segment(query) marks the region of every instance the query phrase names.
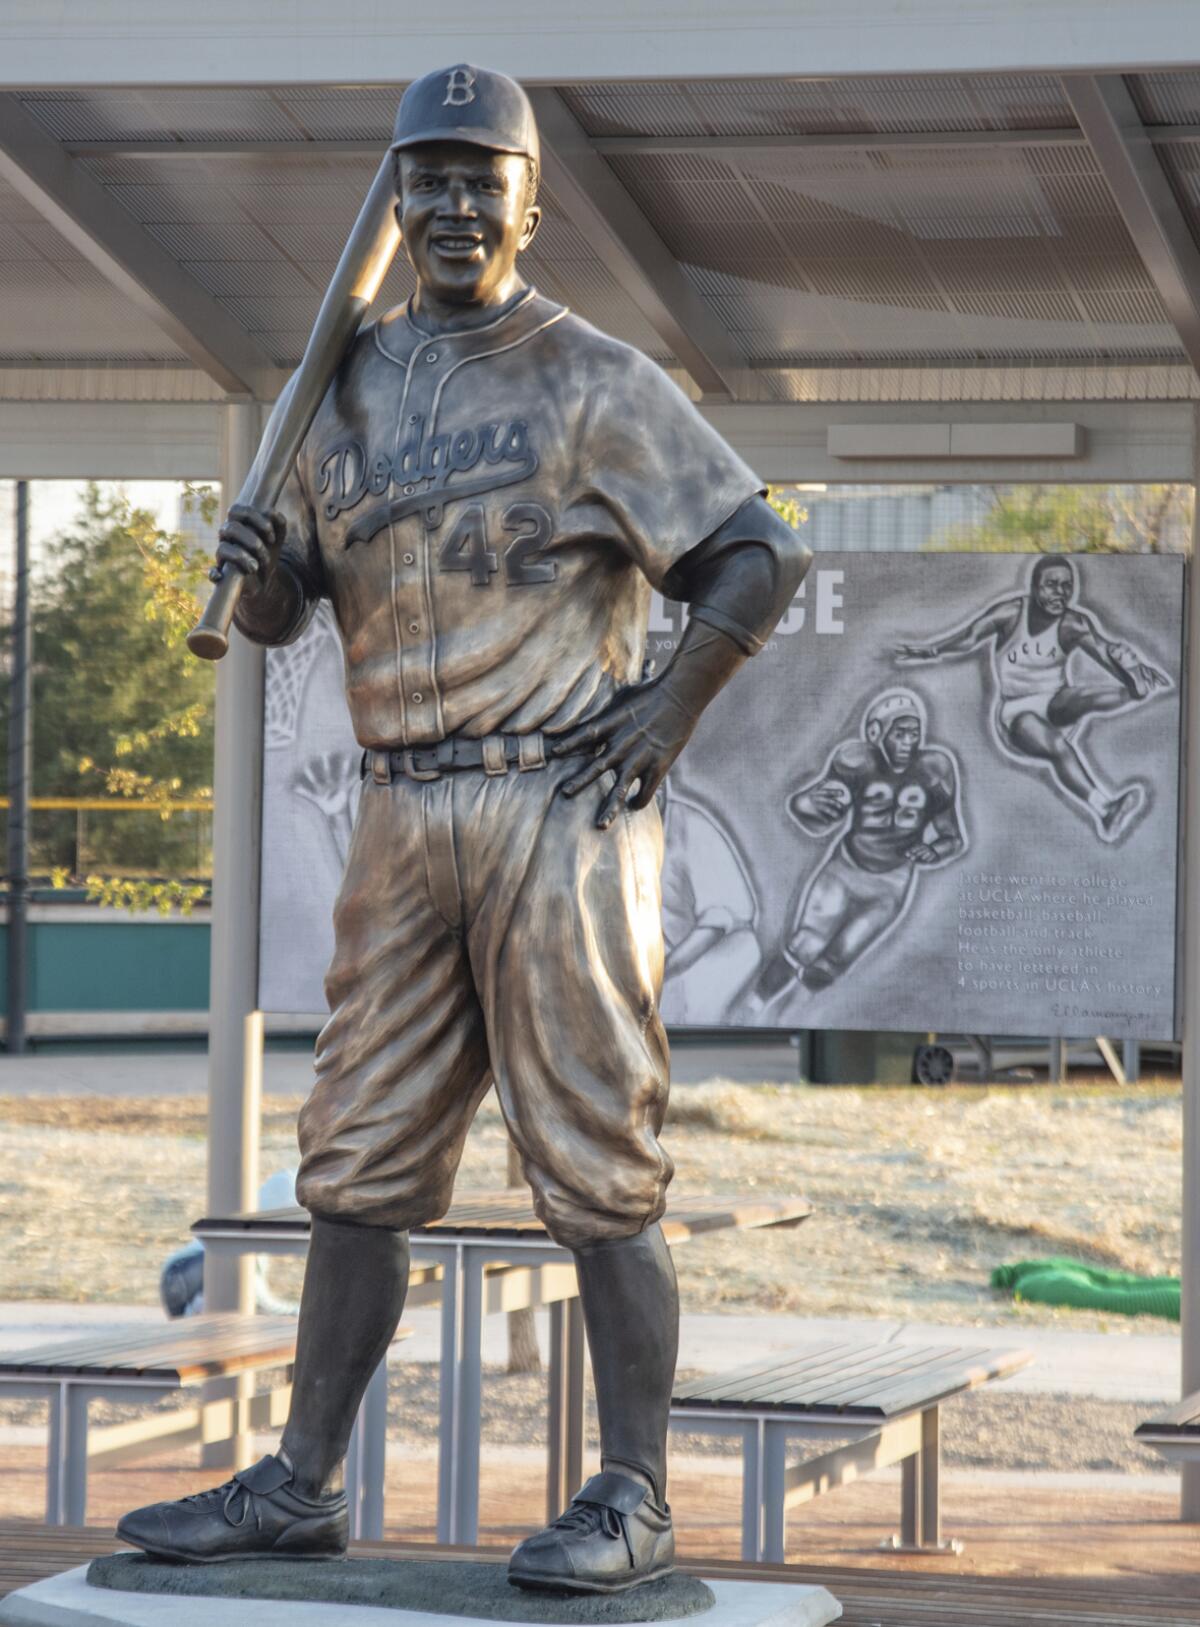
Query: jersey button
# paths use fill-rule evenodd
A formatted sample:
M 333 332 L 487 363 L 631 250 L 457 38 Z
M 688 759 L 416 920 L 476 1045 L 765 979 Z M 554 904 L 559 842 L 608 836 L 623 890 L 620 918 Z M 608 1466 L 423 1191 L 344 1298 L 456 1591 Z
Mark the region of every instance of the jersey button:
M 420 624 L 416 621 L 409 622 L 409 633 L 416 634 L 420 632 Z
M 421 705 L 423 701 L 423 696 L 420 691 L 412 693 L 411 700 L 414 705 Z
M 403 556 L 403 563 L 407 565 L 412 565 L 415 561 L 415 556 L 410 552 L 406 552 Z

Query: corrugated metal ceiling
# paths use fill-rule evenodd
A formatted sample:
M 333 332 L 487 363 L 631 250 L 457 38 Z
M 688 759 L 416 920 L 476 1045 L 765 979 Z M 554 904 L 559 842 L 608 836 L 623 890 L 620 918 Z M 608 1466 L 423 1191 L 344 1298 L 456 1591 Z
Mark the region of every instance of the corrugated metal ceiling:
M 857 149 L 849 147 L 610 155 L 608 161 L 750 365 L 766 373 L 837 362 L 1062 358 L 1173 360 L 1179 345 L 1093 160 L 1082 145 Z M 374 156 L 291 149 L 284 153 L 79 158 L 89 175 L 283 366 L 293 365 L 374 168 Z M 1059 81 L 1053 74 L 582 85 L 561 92 L 576 117 L 593 136 L 737 137 L 1040 130 L 1074 124 Z M 394 87 L 35 93 L 21 99 L 49 133 L 62 142 L 365 140 L 384 144 L 398 96 Z M 0 357 L 178 359 L 180 353 L 21 200 L 0 190 Z M 666 363 L 672 359 L 652 327 L 552 197 L 546 194 L 544 228 L 526 260 L 527 273 L 550 295 Z M 1200 122 L 1200 73 L 1140 75 L 1129 82 L 1148 124 Z M 1188 220 L 1200 237 L 1200 143 L 1160 147 L 1160 156 Z M 380 305 L 407 298 L 413 278 L 402 259 L 387 278 Z

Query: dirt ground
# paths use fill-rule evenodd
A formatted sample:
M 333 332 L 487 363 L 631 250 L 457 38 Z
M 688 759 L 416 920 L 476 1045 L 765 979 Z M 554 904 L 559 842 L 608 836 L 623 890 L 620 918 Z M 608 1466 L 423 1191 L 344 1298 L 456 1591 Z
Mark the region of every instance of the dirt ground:
M 682 1302 L 687 1311 L 782 1311 L 819 1316 L 873 1316 L 1019 1329 L 1031 1325 L 1127 1332 L 1176 1332 L 1175 1324 L 1016 1304 L 988 1287 L 989 1272 L 998 1263 L 1052 1252 L 1154 1274 L 1179 1270 L 1180 1095 L 1176 1082 L 1114 1086 L 838 1089 L 717 1083 L 677 1089 L 664 1138 L 677 1165 L 676 1195 L 803 1192 L 814 1204 L 814 1216 L 797 1230 L 717 1234 L 676 1250 Z M 200 1097 L 0 1098 L 0 1297 L 155 1303 L 161 1260 L 188 1238 L 188 1225 L 204 1210 L 205 1101 Z M 948 1467 L 1156 1474 L 1169 1467 L 1130 1438 L 1145 1406 L 1077 1397 L 1024 1395 L 999 1386 L 956 1399 L 944 1409 L 944 1454 Z M 484 1441 L 539 1443 L 545 1432 L 544 1379 L 488 1371 L 484 1386 Z M 411 1446 L 431 1446 L 436 1426 L 436 1368 L 403 1362 L 391 1372 L 390 1433 Z M 506 1135 L 493 1097 L 480 1111 L 464 1161 L 460 1189 L 502 1186 L 505 1180 Z M 298 1099 L 271 1097 L 264 1106 L 262 1173 L 294 1166 Z M 276 1293 L 298 1295 L 300 1262 L 275 1261 L 270 1276 Z M 677 1437 L 675 1451 L 718 1457 L 723 1442 Z M 0 1426 L 35 1422 L 26 1402 L 0 1407 Z
M 725 1193 L 803 1193 L 814 1203 L 814 1216 L 796 1231 L 717 1234 L 677 1250 L 682 1303 L 690 1311 L 781 1311 L 818 1316 L 873 1316 L 1018 1328 L 1035 1324 L 1110 1331 L 1175 1332 L 1174 1324 L 1015 1303 L 988 1287 L 989 1271 L 1000 1262 L 1056 1253 L 1146 1273 L 1178 1272 L 1181 1109 L 1178 1081 L 1063 1087 L 845 1088 L 716 1083 L 676 1090 L 664 1139 L 676 1163 L 676 1197 Z M 204 1208 L 205 1102 L 197 1098 L 0 1097 L 0 1297 L 155 1303 L 160 1265 Z M 459 1188 L 501 1187 L 505 1179 L 506 1137 L 494 1097 L 488 1097 L 472 1130 Z M 271 1097 L 264 1106 L 262 1174 L 294 1166 L 297 1098 Z M 273 1284 L 286 1292 L 290 1265 L 273 1266 Z

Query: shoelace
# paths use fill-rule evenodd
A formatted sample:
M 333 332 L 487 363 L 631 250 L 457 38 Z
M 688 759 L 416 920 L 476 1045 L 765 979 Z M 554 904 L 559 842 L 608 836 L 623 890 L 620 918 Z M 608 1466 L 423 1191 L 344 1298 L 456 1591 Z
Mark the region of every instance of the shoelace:
M 234 1479 L 215 1488 L 186 1496 L 180 1501 L 199 1507 L 215 1506 L 219 1499 L 222 1503 L 222 1512 L 227 1523 L 235 1527 L 240 1527 L 245 1523 L 252 1506 L 254 1507 L 256 1528 L 261 1529 L 261 1517 L 252 1493 L 244 1484 Z M 240 1498 L 236 1518 L 233 1511 L 235 1502 Z
M 552 1523 L 550 1528 L 590 1535 L 598 1530 L 611 1540 L 623 1537 L 630 1565 L 634 1564 L 634 1554 L 624 1519 L 615 1510 L 603 1505 L 581 1502 L 574 1502 Z

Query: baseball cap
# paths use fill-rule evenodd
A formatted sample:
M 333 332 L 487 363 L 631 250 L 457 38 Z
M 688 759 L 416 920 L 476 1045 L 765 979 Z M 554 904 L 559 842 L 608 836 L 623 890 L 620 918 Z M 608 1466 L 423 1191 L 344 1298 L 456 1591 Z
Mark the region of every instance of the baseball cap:
M 410 84 L 399 103 L 390 151 L 429 141 L 459 141 L 501 152 L 520 153 L 538 163 L 539 145 L 535 116 L 527 94 L 514 79 L 497 72 L 462 63 L 428 73 Z

